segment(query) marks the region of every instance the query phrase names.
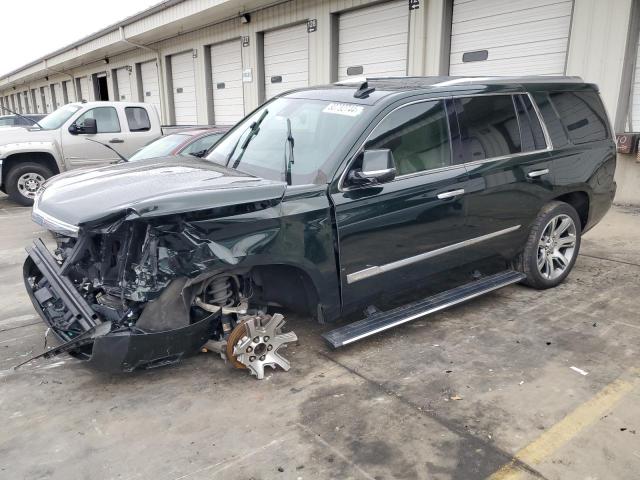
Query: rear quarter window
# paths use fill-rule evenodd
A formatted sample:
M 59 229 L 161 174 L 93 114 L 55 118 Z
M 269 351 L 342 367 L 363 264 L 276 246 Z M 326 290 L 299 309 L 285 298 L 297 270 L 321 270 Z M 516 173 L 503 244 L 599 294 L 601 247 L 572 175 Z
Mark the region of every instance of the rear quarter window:
M 548 95 L 563 125 L 570 140 L 574 144 L 581 144 L 604 140 L 609 137 L 607 125 L 608 121 L 604 107 L 598 93 L 594 92 L 552 92 Z
M 127 119 L 129 130 L 132 132 L 146 131 L 150 130 L 151 126 L 149 117 L 146 109 L 139 107 L 125 107 L 125 114 Z

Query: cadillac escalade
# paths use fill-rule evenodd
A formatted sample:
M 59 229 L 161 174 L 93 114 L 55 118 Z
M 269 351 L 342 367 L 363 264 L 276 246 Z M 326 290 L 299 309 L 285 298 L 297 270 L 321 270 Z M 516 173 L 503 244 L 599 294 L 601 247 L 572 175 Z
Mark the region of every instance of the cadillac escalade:
M 57 246 L 39 240 L 29 248 L 23 276 L 34 307 L 62 344 L 41 354 L 46 357 L 67 352 L 103 370 L 127 371 L 174 363 L 205 346 L 262 379 L 265 366 L 290 368 L 280 348 L 297 338 L 293 332 L 283 332 L 283 311 L 300 311 L 324 324 L 365 311 L 362 317 L 325 332 L 324 337 L 335 348 L 516 282 L 538 289 L 554 288 L 568 276 L 579 252 L 581 237 L 605 215 L 614 198 L 616 153 L 609 122 L 596 86 L 572 77 L 469 78 L 427 77 L 365 79 L 286 92 L 262 105 L 233 128 L 204 159 L 157 159 L 62 174 L 47 182 L 34 199 L 33 219 L 56 234 Z M 388 309 L 385 300 L 428 286 L 431 294 Z M 453 285 L 451 272 L 463 273 Z

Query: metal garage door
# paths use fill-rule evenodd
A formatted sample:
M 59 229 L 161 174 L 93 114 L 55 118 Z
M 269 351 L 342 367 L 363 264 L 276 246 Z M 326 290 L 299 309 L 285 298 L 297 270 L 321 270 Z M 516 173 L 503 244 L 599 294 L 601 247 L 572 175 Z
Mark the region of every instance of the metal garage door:
M 630 107 L 629 117 L 630 123 L 630 131 L 635 132 L 640 132 L 640 37 L 636 47 L 637 48 L 635 66 L 632 89 L 632 101 Z
M 173 101 L 175 120 L 176 125 L 193 125 L 197 124 L 197 101 L 195 87 L 195 68 L 193 54 L 192 50 L 184 53 L 171 56 L 171 72 L 173 92 Z
M 84 100 L 88 101 L 90 100 L 89 95 L 89 84 L 88 77 L 82 77 L 79 79 L 81 100 Z
M 452 24 L 450 65 L 449 74 L 454 75 L 564 75 L 573 4 L 571 0 L 454 0 Z
M 49 113 L 53 112 L 55 109 L 52 103 L 51 92 L 51 85 L 47 85 L 43 87 L 42 88 L 44 96 L 44 103 L 46 112 Z
M 157 66 L 155 61 L 140 64 L 141 79 L 143 94 L 143 102 L 154 105 L 157 110 L 159 117 L 161 114 L 160 97 Z
M 265 99 L 268 99 L 287 90 L 308 86 L 309 55 L 308 40 L 308 35 L 305 24 L 301 24 L 264 33 L 264 45 Z
M 117 86 L 118 96 L 117 100 L 122 101 L 131 101 L 132 97 L 130 72 L 125 68 L 120 68 L 116 70 L 116 82 Z
M 27 91 L 23 91 L 22 94 L 23 103 L 25 110 L 25 112 L 30 113 L 32 113 L 32 111 L 28 96 L 28 92 Z
M 67 80 L 62 82 L 63 98 L 63 102 L 66 104 L 74 101 L 73 89 L 72 88 L 71 82 Z
M 241 44 L 238 40 L 211 46 L 210 52 L 211 56 L 211 67 L 214 115 L 214 123 L 220 125 L 232 125 L 244 117 L 244 103 L 242 77 L 242 51 Z
M 35 112 L 38 113 L 43 113 L 44 111 L 41 99 L 40 90 L 38 89 L 33 89 L 31 90 L 32 96 L 32 101 L 34 102 L 35 106 Z
M 408 3 L 404 0 L 400 0 L 381 4 L 344 13 L 339 15 L 338 40 L 338 79 L 342 80 L 352 76 L 401 76 L 407 74 L 407 62 L 409 15 Z
M 64 105 L 64 101 L 62 92 L 62 88 L 60 83 L 57 83 L 53 85 L 53 86 L 55 101 L 55 109 L 59 108 L 60 106 Z

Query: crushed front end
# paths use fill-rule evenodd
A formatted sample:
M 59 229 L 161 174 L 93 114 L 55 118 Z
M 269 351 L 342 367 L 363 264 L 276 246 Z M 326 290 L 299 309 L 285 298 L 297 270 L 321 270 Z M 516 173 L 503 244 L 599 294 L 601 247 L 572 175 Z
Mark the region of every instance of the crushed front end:
M 250 276 L 240 268 L 229 274 L 219 266 L 238 264 L 238 256 L 247 253 L 208 240 L 197 222 L 190 223 L 174 215 L 167 221 L 118 220 L 99 226 L 68 231 L 58 228 L 55 234 L 55 245 L 48 248 L 40 239 L 27 249 L 28 257 L 24 265 L 24 281 L 34 307 L 62 344 L 41 355 L 47 357 L 66 352 L 104 371 L 129 371 L 172 364 L 206 347 L 230 359 L 234 366 L 248 369 L 260 379 L 264 374 L 264 366 L 288 368 L 288 362 L 277 352 L 278 348 L 295 339 L 295 334 L 282 334 L 282 315 L 266 315 L 266 308 L 250 308 L 249 299 L 256 288 Z M 268 234 L 243 239 L 246 248 L 267 240 Z M 260 355 L 250 354 L 255 349 Z

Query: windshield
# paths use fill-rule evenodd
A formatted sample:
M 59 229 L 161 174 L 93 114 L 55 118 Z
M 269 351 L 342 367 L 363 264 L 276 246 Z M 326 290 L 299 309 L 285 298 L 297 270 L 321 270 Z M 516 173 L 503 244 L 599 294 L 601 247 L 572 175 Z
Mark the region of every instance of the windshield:
M 147 145 L 133 155 L 128 161 L 137 161 L 145 159 L 167 156 L 171 155 L 175 148 L 176 148 L 185 142 L 189 137 L 188 135 L 180 134 L 172 134 L 158 139 Z
M 220 164 L 230 167 L 237 165 L 236 169 L 261 177 L 274 180 L 285 180 L 285 153 L 287 149 L 287 118 L 291 123 L 291 133 L 294 140 L 293 150 L 295 161 L 291 166 L 292 184 L 321 184 L 329 182 L 333 164 L 329 160 L 336 148 L 355 126 L 367 106 L 316 100 L 285 98 L 279 98 L 266 104 L 244 120 L 215 147 L 206 158 Z
M 74 113 L 81 109 L 81 107 L 76 105 L 65 105 L 42 119 L 38 121 L 39 125 L 46 130 L 51 130 L 60 128 Z

